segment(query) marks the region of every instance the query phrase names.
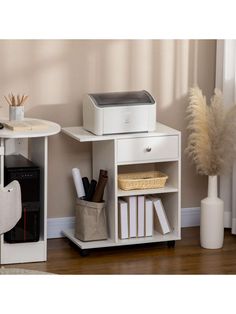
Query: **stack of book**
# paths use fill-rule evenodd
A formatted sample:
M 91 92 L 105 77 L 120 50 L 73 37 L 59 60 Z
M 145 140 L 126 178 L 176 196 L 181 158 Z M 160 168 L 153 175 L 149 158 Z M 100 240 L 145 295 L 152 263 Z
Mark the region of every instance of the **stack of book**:
M 119 221 L 119 238 L 122 239 L 153 236 L 153 228 L 161 234 L 165 234 L 171 232 L 171 228 L 164 208 L 161 199 L 155 196 L 145 196 L 141 195 L 139 196 L 132 196 L 121 198 L 120 197 L 118 201 Z
M 34 131 L 46 129 L 48 128 L 48 125 L 46 123 L 39 120 L 35 120 L 31 119 L 33 120 L 20 120 L 6 121 L 4 122 L 5 126 L 11 130 L 16 131 Z

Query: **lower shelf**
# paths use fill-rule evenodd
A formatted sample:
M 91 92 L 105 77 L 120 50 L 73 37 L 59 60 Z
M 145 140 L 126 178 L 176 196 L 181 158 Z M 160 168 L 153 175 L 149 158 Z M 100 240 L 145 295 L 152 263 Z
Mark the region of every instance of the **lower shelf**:
M 42 240 L 37 242 L 17 243 L 12 244 L 2 241 L 1 244 L 1 255 L 0 264 L 9 264 L 20 263 L 35 262 L 46 261 L 47 257 L 47 241 Z
M 79 240 L 80 239 L 75 238 L 74 233 L 74 229 L 68 229 L 62 231 L 65 236 L 69 239 L 75 244 L 82 249 L 87 249 L 98 248 L 107 247 L 122 246 L 140 244 L 159 242 L 178 240 L 182 239 L 181 238 L 180 236 L 181 235 L 176 232 L 172 232 L 168 234 L 164 235 L 161 234 L 157 232 L 156 231 L 152 237 L 133 238 L 121 240 L 119 238 L 118 243 L 111 239 L 95 241 L 84 242 Z

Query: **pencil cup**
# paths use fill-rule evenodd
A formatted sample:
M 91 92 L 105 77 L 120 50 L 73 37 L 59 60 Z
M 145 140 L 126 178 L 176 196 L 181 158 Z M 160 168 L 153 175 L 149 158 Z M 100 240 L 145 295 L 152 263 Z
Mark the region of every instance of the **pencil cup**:
M 9 120 L 23 120 L 24 118 L 24 106 L 9 106 Z

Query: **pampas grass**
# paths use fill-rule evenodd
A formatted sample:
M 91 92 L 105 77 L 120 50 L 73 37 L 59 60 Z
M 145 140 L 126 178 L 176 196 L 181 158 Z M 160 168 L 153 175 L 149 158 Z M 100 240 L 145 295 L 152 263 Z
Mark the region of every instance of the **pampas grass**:
M 187 109 L 187 118 L 189 123 L 187 128 L 189 132 L 187 147 L 186 152 L 196 165 L 197 172 L 200 174 L 209 175 L 218 175 L 230 170 L 236 155 L 236 105 L 226 112 L 223 105 L 223 97 L 221 91 L 215 88 L 214 94 L 211 99 L 209 106 L 206 101 L 206 98 L 198 87 L 195 87 L 190 89 L 189 105 Z

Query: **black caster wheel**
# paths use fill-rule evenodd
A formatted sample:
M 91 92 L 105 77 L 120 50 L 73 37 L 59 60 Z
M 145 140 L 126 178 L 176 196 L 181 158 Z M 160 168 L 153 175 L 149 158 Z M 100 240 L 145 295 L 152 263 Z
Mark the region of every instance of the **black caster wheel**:
M 168 241 L 167 244 L 168 248 L 174 248 L 175 246 L 175 241 Z
M 89 255 L 89 251 L 86 249 L 80 249 L 80 255 L 81 257 L 85 257 Z

